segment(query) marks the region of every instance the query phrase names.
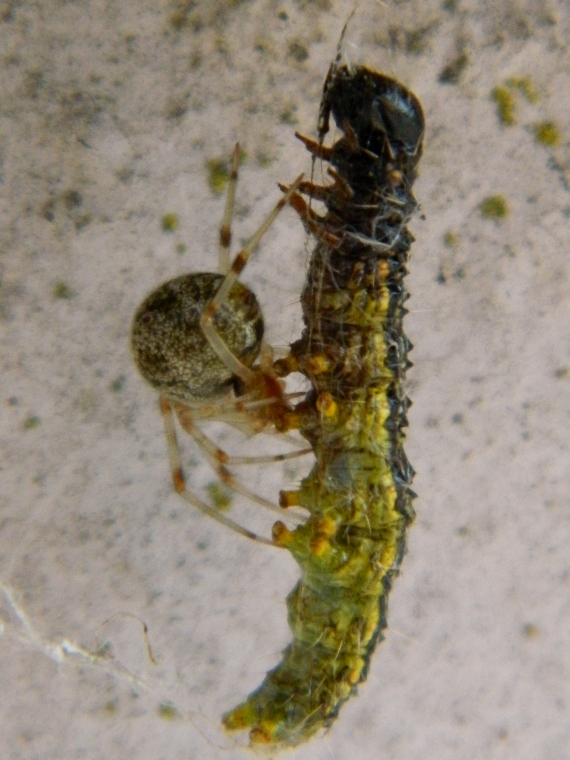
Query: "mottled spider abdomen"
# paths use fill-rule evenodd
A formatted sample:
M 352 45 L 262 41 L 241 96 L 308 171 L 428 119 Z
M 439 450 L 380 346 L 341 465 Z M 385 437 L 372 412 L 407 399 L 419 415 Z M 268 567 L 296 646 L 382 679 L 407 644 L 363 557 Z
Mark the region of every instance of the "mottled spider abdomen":
M 187 403 L 212 398 L 224 394 L 236 379 L 216 354 L 204 334 L 199 321 L 207 305 L 216 294 L 224 279 L 223 275 L 212 273 L 191 273 L 168 281 L 151 293 L 140 306 L 133 320 L 131 342 L 135 362 L 143 377 L 163 395 L 173 400 Z M 259 355 L 264 328 L 260 306 L 253 292 L 238 281 L 232 288 L 228 297 L 214 317 L 216 329 L 234 356 L 249 368 Z

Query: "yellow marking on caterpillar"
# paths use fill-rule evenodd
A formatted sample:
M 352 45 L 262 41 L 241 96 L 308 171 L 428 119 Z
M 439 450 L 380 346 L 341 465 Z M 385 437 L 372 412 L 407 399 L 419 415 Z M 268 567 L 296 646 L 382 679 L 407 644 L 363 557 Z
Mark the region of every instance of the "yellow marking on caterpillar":
M 337 416 L 338 406 L 330 393 L 326 392 L 320 394 L 316 403 L 316 407 L 323 417 L 328 418 L 334 418 Z
M 323 355 L 319 355 L 309 358 L 305 363 L 304 368 L 308 374 L 313 375 L 317 375 L 322 374 L 329 371 L 331 364 L 329 360 Z

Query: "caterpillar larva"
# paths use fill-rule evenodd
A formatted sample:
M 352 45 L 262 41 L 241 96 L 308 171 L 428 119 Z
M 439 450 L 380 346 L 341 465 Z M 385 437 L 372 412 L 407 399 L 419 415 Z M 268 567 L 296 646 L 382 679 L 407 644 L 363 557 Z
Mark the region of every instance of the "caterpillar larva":
M 227 729 L 250 728 L 251 742 L 272 745 L 296 745 L 332 723 L 342 704 L 366 676 L 369 660 L 386 624 L 387 596 L 405 550 L 405 529 L 414 517 L 410 484 L 414 473 L 402 449 L 409 402 L 403 387 L 410 346 L 401 326 L 407 295 L 403 284 L 412 236 L 406 226 L 417 205 L 411 190 L 421 152 L 424 118 L 418 99 L 397 81 L 367 68 L 340 66 L 335 61 L 326 78 L 320 112 L 318 142 L 301 138 L 314 157 L 328 162 L 332 184 L 323 187 L 304 181 L 290 200 L 316 241 L 302 298 L 305 327 L 302 338 L 291 346 L 290 356 L 275 365 L 281 375 L 299 371 L 309 379 L 312 388 L 290 417 L 311 445 L 317 461 L 298 492 L 282 492 L 282 506 L 300 505 L 311 512 L 308 521 L 291 532 L 281 522 L 274 525 L 273 540 L 289 550 L 301 568 L 302 578 L 286 600 L 293 641 L 283 653 L 283 659 L 246 701 L 223 717 Z M 331 148 L 323 145 L 331 114 L 343 135 Z M 319 217 L 299 194 L 324 202 L 326 213 Z

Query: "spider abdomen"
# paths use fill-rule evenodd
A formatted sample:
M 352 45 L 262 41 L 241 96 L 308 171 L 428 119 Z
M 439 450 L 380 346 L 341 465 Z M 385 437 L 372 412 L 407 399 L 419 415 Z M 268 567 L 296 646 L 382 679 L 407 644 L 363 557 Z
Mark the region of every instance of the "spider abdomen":
M 202 314 L 219 289 L 224 279 L 223 275 L 212 273 L 191 273 L 173 279 L 160 286 L 149 295 L 137 310 L 132 324 L 131 343 L 135 362 L 142 376 L 159 392 L 171 399 L 185 403 L 213 398 L 224 394 L 234 381 L 234 376 L 217 355 L 204 334 L 200 322 Z M 260 306 L 253 292 L 238 281 L 233 285 L 228 297 L 214 317 L 217 331 L 234 356 L 249 368 L 260 353 L 264 327 Z

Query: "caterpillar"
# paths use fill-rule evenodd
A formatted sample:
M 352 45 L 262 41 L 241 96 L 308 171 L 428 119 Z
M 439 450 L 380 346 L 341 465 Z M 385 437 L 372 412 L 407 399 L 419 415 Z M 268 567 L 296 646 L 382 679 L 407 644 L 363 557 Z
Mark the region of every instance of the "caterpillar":
M 326 77 L 320 111 L 317 141 L 298 135 L 314 158 L 327 162 L 331 185 L 303 182 L 289 200 L 316 241 L 301 298 L 305 327 L 301 338 L 291 345 L 290 355 L 274 364 L 279 377 L 300 371 L 312 386 L 304 400 L 291 413 L 289 427 L 297 427 L 314 452 L 317 461 L 297 492 L 281 492 L 282 507 L 302 506 L 311 516 L 293 531 L 278 521 L 273 528 L 274 543 L 287 549 L 301 567 L 301 579 L 287 599 L 288 618 L 294 641 L 284 650 L 281 662 L 245 701 L 222 718 L 228 730 L 249 729 L 251 743 L 274 747 L 298 745 L 332 724 L 340 708 L 366 677 L 370 659 L 386 625 L 387 597 L 405 550 L 405 529 L 414 519 L 411 467 L 402 448 L 409 401 L 403 388 L 411 345 L 403 332 L 404 303 L 408 296 L 403 284 L 412 236 L 406 226 L 417 205 L 411 190 L 422 149 L 424 118 L 419 100 L 398 81 L 368 68 L 340 65 L 337 57 Z M 342 135 L 330 148 L 323 145 L 332 116 Z M 327 213 L 319 216 L 302 196 L 323 202 Z
M 410 91 L 394 79 L 366 67 L 341 65 L 339 52 L 326 77 L 318 120 L 318 140 L 298 135 L 315 161 L 327 162 L 332 183 L 321 186 L 300 176 L 290 187 L 280 186 L 285 194 L 229 266 L 231 226 L 239 158 L 236 146 L 220 236 L 221 273 L 192 273 L 164 283 L 147 297 L 134 316 L 131 337 L 134 360 L 143 377 L 159 392 L 174 487 L 188 503 L 245 536 L 289 551 L 301 568 L 301 579 L 286 600 L 293 641 L 257 690 L 221 718 L 227 731 L 248 730 L 251 744 L 276 749 L 296 746 L 332 724 L 341 707 L 366 677 L 370 659 L 386 625 L 387 597 L 405 550 L 405 530 L 413 519 L 412 469 L 402 449 L 409 401 L 403 388 L 411 346 L 402 329 L 407 294 L 403 284 L 412 236 L 406 226 L 417 205 L 411 190 L 422 149 L 424 118 L 420 103 Z M 253 251 L 281 209 L 290 203 L 315 241 L 301 298 L 305 330 L 284 359 L 275 360 L 263 340 L 263 320 L 255 294 L 237 280 Z M 292 531 L 280 520 L 274 524 L 271 540 L 260 537 L 208 505 L 186 488 L 175 431 L 175 418 L 201 448 L 225 484 L 262 505 L 282 511 L 298 505 L 310 516 Z M 311 448 L 287 454 L 262 457 L 231 457 L 215 446 L 194 423 L 205 418 L 222 420 L 246 432 L 298 430 Z M 232 465 L 281 460 L 309 452 L 314 453 L 315 465 L 296 491 L 281 491 L 279 508 L 250 492 L 227 469 Z M 295 372 L 303 374 L 311 387 L 298 404 L 292 403 L 297 394 L 286 394 L 284 378 Z M 324 146 L 332 117 L 342 135 L 331 147 Z M 314 211 L 312 201 L 324 203 L 324 214 Z

